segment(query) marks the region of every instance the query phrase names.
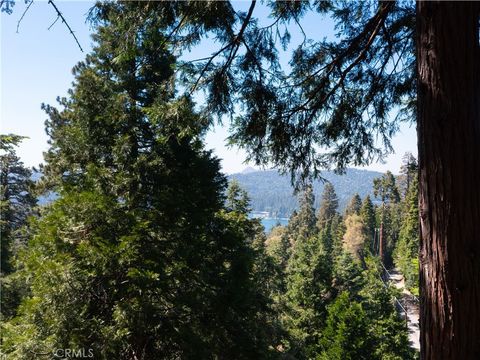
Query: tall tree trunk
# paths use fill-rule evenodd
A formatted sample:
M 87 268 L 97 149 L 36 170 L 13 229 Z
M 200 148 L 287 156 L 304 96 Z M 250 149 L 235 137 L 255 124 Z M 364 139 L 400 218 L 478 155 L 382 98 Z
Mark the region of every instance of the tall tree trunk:
M 382 214 L 382 219 L 380 227 L 379 242 L 379 256 L 382 263 L 383 265 L 384 261 L 384 227 L 383 220 L 383 216 Z
M 421 229 L 420 277 L 421 293 L 421 353 L 423 359 L 480 359 L 480 100 L 480 59 L 479 28 L 480 2 L 418 2 L 417 7 L 418 124 L 420 192 L 419 200 Z

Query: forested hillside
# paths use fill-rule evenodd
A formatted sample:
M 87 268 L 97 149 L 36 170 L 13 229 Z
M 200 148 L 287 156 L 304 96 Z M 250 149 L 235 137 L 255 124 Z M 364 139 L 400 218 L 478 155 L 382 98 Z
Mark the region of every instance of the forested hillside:
M 135 202 L 117 201 L 108 188 L 100 191 L 90 187 L 99 171 L 86 170 L 80 178 L 62 180 L 58 196 L 45 206 L 36 207 L 34 185 L 30 172 L 15 156 L 15 147 L 22 138 L 2 135 L 1 146 L 7 151 L 2 157 L 2 211 L 9 216 L 2 223 L 2 353 L 13 359 L 24 359 L 33 354 L 55 354 L 66 349 L 101 359 L 139 359 L 176 359 L 219 358 L 248 359 L 416 359 L 416 352 L 411 348 L 405 323 L 396 309 L 397 291 L 386 282 L 383 266 L 397 266 L 403 273 L 410 291 L 418 292 L 418 244 L 416 159 L 408 155 L 397 179 L 389 171 L 372 180 L 373 191 L 382 201 L 377 207 L 369 197 L 352 196 L 344 210 L 339 213 L 339 202 L 334 186 L 327 182 L 321 194 L 316 194 L 312 186 L 307 184 L 298 194 L 298 205 L 286 227 L 278 226 L 266 237 L 258 220 L 248 218 L 251 209 L 247 191 L 234 179 L 225 188 L 226 180 L 218 171 L 218 164 L 199 148 L 167 142 L 156 153 L 166 161 L 185 159 L 190 166 L 155 168 L 154 177 L 168 185 L 147 195 L 137 189 L 129 195 L 145 196 L 151 205 L 145 211 L 138 197 Z M 192 179 L 203 182 L 196 193 L 186 192 Z M 40 193 L 49 179 L 44 175 L 35 187 Z M 314 207 L 316 195 L 321 200 L 318 210 Z M 217 180 L 206 177 L 208 169 Z M 77 123 L 68 124 L 72 131 Z M 203 347 L 200 355 L 196 345 Z M 198 168 L 202 173 L 191 173 Z
M 265 211 L 270 213 L 271 217 L 289 217 L 298 205 L 297 197 L 294 195 L 290 177 L 287 175 L 280 175 L 277 170 L 255 171 L 250 171 L 230 175 L 229 179 L 236 179 L 240 184 L 248 193 L 251 200 L 251 206 L 254 211 Z M 341 175 L 336 174 L 330 171 L 326 171 L 322 173 L 322 177 L 333 185 L 337 193 L 339 204 L 339 210 L 343 210 L 352 196 L 357 193 L 362 197 L 373 194 L 373 179 L 381 175 L 380 173 L 373 171 L 354 169 L 347 169 L 345 174 Z M 313 183 L 313 189 L 315 193 L 320 194 L 323 190 L 325 182 L 318 180 Z M 318 209 L 320 202 L 318 198 L 313 205 Z

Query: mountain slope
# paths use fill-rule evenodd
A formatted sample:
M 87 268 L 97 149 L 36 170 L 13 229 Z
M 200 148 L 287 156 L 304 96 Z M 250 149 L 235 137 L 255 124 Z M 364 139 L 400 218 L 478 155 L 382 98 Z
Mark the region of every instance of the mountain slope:
M 252 171 L 239 173 L 230 175 L 228 179 L 236 179 L 240 184 L 248 193 L 251 199 L 251 204 L 254 211 L 268 211 L 272 217 L 289 217 L 292 212 L 297 206 L 297 201 L 293 193 L 289 175 L 281 175 L 275 170 L 267 170 L 265 171 Z M 380 172 L 355 169 L 347 169 L 346 174 L 339 175 L 329 171 L 322 172 L 322 176 L 327 180 L 333 184 L 339 200 L 339 210 L 342 211 L 352 196 L 357 192 L 363 198 L 368 194 L 372 195 L 373 179 L 382 175 Z M 314 182 L 314 193 L 316 198 L 315 207 L 318 208 L 324 184 L 318 180 Z

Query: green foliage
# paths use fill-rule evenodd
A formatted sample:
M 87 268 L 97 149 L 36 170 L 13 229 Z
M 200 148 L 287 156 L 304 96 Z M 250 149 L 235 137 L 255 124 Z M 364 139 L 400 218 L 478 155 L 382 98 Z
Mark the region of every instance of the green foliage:
M 330 232 L 332 240 L 332 259 L 336 259 L 342 253 L 343 249 L 343 238 L 345 234 L 346 230 L 345 222 L 344 222 L 342 217 L 338 213 L 334 215 L 331 221 L 330 228 Z M 328 225 L 327 228 L 328 230 Z
M 287 311 L 284 322 L 294 341 L 293 348 L 301 348 L 307 358 L 312 358 L 320 338 L 325 319 L 326 306 L 331 296 L 331 279 L 332 269 L 328 254 L 325 250 L 321 236 L 314 236 L 310 238 L 300 238 L 295 245 L 288 263 L 286 282 L 287 286 L 285 296 L 287 304 Z
M 343 292 L 328 309 L 328 316 L 326 322 L 326 326 L 320 344 L 321 348 L 324 349 L 317 358 L 322 360 L 365 359 L 370 358 L 374 350 L 372 339 L 365 335 L 369 333 L 369 325 L 366 314 L 360 303 L 351 300 L 348 292 Z
M 377 247 L 374 254 L 378 254 L 379 249 L 380 231 L 383 230 L 383 260 L 386 266 L 389 268 L 393 265 L 393 253 L 398 245 L 400 229 L 401 229 L 403 219 L 402 212 L 403 207 L 401 203 L 396 203 L 392 204 L 388 204 L 383 207 L 376 207 L 376 221 L 381 225 L 377 234 Z
M 172 48 L 188 49 L 207 37 L 218 46 L 211 57 L 197 61 L 185 61 L 181 69 L 188 91 L 204 89 L 207 93 L 206 110 L 219 115 L 232 114 L 236 104 L 241 104 L 241 111 L 235 113 L 230 141 L 247 149 L 251 159 L 260 164 L 271 164 L 304 179 L 320 169 L 332 166 L 342 169 L 348 164 L 361 165 L 383 157 L 392 150 L 390 139 L 398 129 L 398 121 L 407 119 L 414 113 L 415 81 L 414 38 L 414 5 L 410 2 L 381 3 L 375 2 L 364 2 L 353 5 L 345 2 L 324 1 L 320 2 L 270 2 L 262 12 L 271 15 L 271 24 L 266 25 L 255 16 L 260 3 L 252 2 L 246 11 L 237 11 L 230 2 L 206 6 L 200 10 L 196 3 L 182 2 L 167 7 L 153 6 L 141 6 L 138 10 L 138 23 L 148 16 L 162 16 L 173 31 Z M 304 16 L 315 13 L 329 14 L 335 24 L 336 36 L 330 40 L 317 35 L 294 41 L 289 32 L 292 21 L 301 24 Z M 286 48 L 293 48 L 288 67 L 280 60 Z M 400 107 L 399 116 L 391 116 L 392 110 Z
M 373 240 L 375 233 L 376 224 L 375 211 L 373 204 L 369 195 L 363 201 L 362 206 L 360 211 L 360 215 L 365 226 L 366 234 L 368 242 L 371 244 L 371 249 L 373 252 Z
M 226 179 L 219 171 L 219 161 L 203 148 L 202 138 L 210 122 L 208 118 L 193 111 L 194 105 L 188 96 L 174 98 L 175 91 L 170 81 L 176 59 L 164 48 L 163 18 L 147 18 L 139 29 L 132 30 L 128 21 L 136 16 L 137 5 L 130 3 L 107 3 L 98 7 L 94 52 L 74 68 L 75 81 L 67 99 L 60 99 L 61 110 L 44 105 L 49 117 L 47 126 L 51 147 L 47 153 L 42 188 L 55 190 L 60 196 L 34 224 L 28 248 L 20 255 L 21 275 L 31 290 L 23 299 L 16 317 L 5 324 L 2 350 L 11 359 L 26 359 L 36 352 L 50 353 L 55 348 L 92 349 L 97 359 L 162 358 L 166 359 L 229 358 L 248 359 L 269 357 L 276 342 L 270 300 L 270 261 L 256 239 L 261 227 L 257 221 L 247 219 L 248 203 L 241 189 L 231 189 L 225 206 Z
M 306 186 L 299 196 L 299 210 L 292 215 L 287 226 L 287 230 L 290 241 L 294 245 L 299 238 L 308 238 L 317 232 L 316 223 L 316 219 L 314 205 L 315 198 L 313 192 L 312 186 Z
M 235 180 L 229 181 L 226 197 L 226 208 L 231 211 L 235 211 L 246 214 L 250 212 L 250 200 L 246 191 L 240 187 L 239 183 Z
M 75 83 L 67 98 L 60 99 L 60 109 L 45 105 L 50 143 L 41 188 L 58 192 L 59 199 L 43 210 L 39 220 L 32 220 L 30 244 L 19 255 L 18 270 L 9 279 L 12 288 L 27 285 L 15 317 L 6 321 L 2 330 L 2 352 L 12 359 L 27 359 L 56 348 L 92 348 L 98 359 L 198 359 L 261 359 L 279 356 L 301 359 L 411 359 L 407 333 L 393 306 L 394 292 L 382 285 L 376 261 L 361 255 L 364 241 L 371 238 L 375 227 L 374 207 L 368 196 L 360 208 L 360 196 L 355 196 L 343 219 L 338 213 L 339 200 L 331 183 L 325 185 L 317 220 L 313 186 L 306 187 L 286 229 L 277 228 L 266 238 L 258 221 L 247 218 L 250 207 L 246 192 L 235 182 L 226 190 L 226 179 L 219 171 L 219 161 L 203 148 L 203 138 L 211 123 L 210 114 L 232 113 L 239 100 L 243 106 L 234 120 L 231 141 L 246 148 L 258 164 L 272 164 L 303 178 L 331 164 L 342 170 L 350 163 L 358 165 L 386 155 L 377 145 L 377 135 L 388 152 L 397 124 L 388 114 L 396 105 L 411 111 L 415 81 L 412 56 L 399 67 L 385 66 L 405 51 L 413 51 L 412 8 L 408 3 L 345 3 L 271 2 L 273 26 L 261 27 L 253 16 L 255 1 L 246 13 L 236 11 L 229 2 L 183 2 L 161 3 L 106 2 L 97 4 L 93 12 L 95 50 L 74 68 Z M 414 248 L 414 209 L 409 207 L 408 222 L 402 212 L 394 176 L 389 172 L 374 183 L 374 193 L 384 202 L 379 216 L 390 253 L 396 245 L 400 231 L 399 257 L 413 258 L 405 249 Z M 330 12 L 337 23 L 340 41 L 306 41 L 293 52 L 290 75 L 282 72 L 276 38 L 286 48 L 290 35 L 278 29 L 292 19 L 299 20 L 307 11 Z M 179 63 L 175 56 L 197 44 L 208 34 L 222 47 L 210 60 Z M 200 88 L 207 90 L 207 108 L 197 113 L 190 93 Z
M 370 323 L 369 330 L 374 342 L 374 351 L 369 358 L 376 359 L 413 359 L 415 354 L 409 345 L 408 332 L 405 325 L 405 321 L 398 316 L 393 301 L 394 297 L 398 297 L 397 290 L 390 287 L 385 287 L 381 279 L 380 265 L 377 259 L 366 257 L 366 269 L 363 275 L 365 283 L 363 288 L 359 293 L 362 298 L 362 303 Z
M 22 226 L 24 226 L 28 217 L 33 214 L 33 208 L 36 203 L 36 199 L 33 193 L 32 171 L 24 166 L 20 159 L 16 154 L 16 148 L 25 137 L 12 134 L 7 135 L 0 135 L 0 212 L 1 216 L 0 220 L 1 240 L 1 264 L 0 273 L 4 275 L 12 272 L 12 263 L 11 265 L 13 246 L 19 247 L 23 241 L 21 231 Z
M 417 159 L 409 152 L 404 154 L 402 160 L 402 164 L 400 168 L 399 187 L 403 196 L 406 197 L 413 182 L 418 172 L 418 166 Z
M 383 176 L 374 180 L 374 196 L 379 198 L 382 202 L 381 208 L 377 208 L 378 218 L 380 219 L 376 222 L 380 223 L 380 232 L 379 239 L 383 238 L 383 254 L 380 255 L 388 268 L 392 265 L 392 254 L 398 240 L 398 235 L 400 228 L 400 217 L 401 207 L 399 203 L 400 201 L 400 196 L 394 175 L 388 170 Z
M 358 299 L 358 295 L 364 284 L 362 264 L 348 252 L 343 250 L 335 259 L 333 266 L 333 282 L 334 288 L 337 293 L 341 293 L 347 291 Z
M 384 203 L 398 203 L 400 200 L 400 194 L 399 194 L 394 175 L 388 170 L 382 177 L 373 180 L 373 184 L 374 192 L 374 196 L 379 198 Z
M 344 221 L 336 214 L 318 234 L 307 238 L 300 238 L 294 245 L 288 264 L 286 275 L 286 291 L 283 297 L 286 307 L 282 316 L 284 325 L 291 336 L 286 346 L 287 352 L 296 358 L 343 359 L 411 359 L 414 355 L 408 344 L 408 334 L 403 321 L 397 315 L 393 302 L 395 292 L 385 287 L 380 279 L 379 264 L 363 252 L 365 233 L 365 227 L 360 215 L 352 215 Z M 340 233 L 345 249 L 334 244 Z
M 1 259 L 0 270 L 0 285 L 1 319 L 9 318 L 15 315 L 17 306 L 27 290 L 24 283 L 15 274 L 15 258 L 18 252 L 25 244 L 28 234 L 27 219 L 34 214 L 34 209 L 37 201 L 34 192 L 34 184 L 31 179 L 32 171 L 24 166 L 16 154 L 16 149 L 24 137 L 12 134 L 7 135 L 0 135 L 0 234 L 1 244 L 0 255 Z
M 236 179 L 240 184 L 248 193 L 251 199 L 251 204 L 254 211 L 265 211 L 270 213 L 272 217 L 276 217 L 285 218 L 290 217 L 294 210 L 298 208 L 298 198 L 293 193 L 289 175 L 282 175 L 274 170 L 259 170 L 239 173 L 230 175 L 229 179 Z M 313 191 L 316 196 L 314 207 L 319 210 L 321 203 L 321 196 L 317 196 L 322 193 L 326 184 L 330 183 L 334 186 L 338 201 L 338 211 L 343 212 L 352 196 L 357 192 L 363 198 L 372 192 L 372 187 L 373 179 L 380 176 L 380 173 L 372 171 L 349 168 L 342 174 L 337 174 L 332 171 L 328 171 L 322 172 L 322 177 L 326 182 L 320 179 L 312 181 Z
M 343 238 L 343 243 L 345 250 L 352 254 L 356 258 L 360 260 L 364 257 L 365 244 L 367 239 L 366 236 L 366 229 L 359 215 L 355 214 L 348 216 L 345 220 L 346 231 Z
M 347 217 L 354 214 L 356 215 L 360 215 L 360 211 L 362 206 L 362 201 L 358 193 L 355 193 L 353 197 L 350 200 L 350 201 L 345 209 L 345 216 Z
M 265 242 L 266 248 L 267 253 L 271 256 L 280 267 L 284 269 L 286 268 L 286 264 L 288 260 L 290 248 L 290 243 L 286 231 L 286 227 L 280 226 L 276 226 L 269 233 Z
M 363 272 L 351 265 L 352 261 L 348 254 L 337 265 L 337 277 L 347 279 L 338 283 L 340 293 L 333 304 L 329 306 L 325 329 L 320 343 L 321 347 L 321 352 L 318 359 L 414 359 L 414 353 L 408 346 L 408 334 L 403 320 L 399 318 L 393 305 L 393 299 L 395 292 L 383 286 L 378 269 L 379 265 L 371 258 L 366 257 L 366 268 Z
M 330 183 L 326 183 L 324 189 L 322 196 L 321 203 L 318 213 L 318 217 L 317 228 L 321 229 L 333 218 L 337 211 L 338 207 L 338 199 L 334 187 Z
M 415 295 L 419 296 L 419 241 L 420 237 L 418 199 L 418 167 L 417 160 L 413 157 L 411 153 L 405 153 L 403 163 L 401 169 L 401 179 L 403 184 L 405 197 L 402 206 L 402 221 L 399 233 L 399 240 L 395 249 L 394 258 L 395 265 L 400 269 L 405 279 L 405 286 Z
M 416 295 L 418 295 L 419 279 L 419 265 L 418 260 L 419 254 L 419 221 L 418 198 L 418 181 L 416 176 L 414 176 L 408 192 L 404 202 L 404 218 L 400 232 L 398 244 L 395 250 L 395 263 L 404 276 L 406 287 Z

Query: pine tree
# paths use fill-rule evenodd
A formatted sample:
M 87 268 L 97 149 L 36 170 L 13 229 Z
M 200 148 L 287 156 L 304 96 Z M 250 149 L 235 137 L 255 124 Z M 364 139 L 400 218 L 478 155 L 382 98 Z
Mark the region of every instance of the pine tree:
M 374 192 L 374 196 L 380 198 L 382 204 L 391 203 L 398 203 L 400 200 L 400 194 L 399 194 L 394 175 L 389 171 L 388 171 L 379 178 L 374 179 L 373 184 Z
M 351 294 L 352 299 L 360 300 L 359 293 L 365 284 L 365 280 L 362 272 L 363 272 L 362 264 L 349 252 L 341 248 L 341 251 L 333 263 L 333 284 L 335 295 L 341 294 L 341 293 L 346 291 Z
M 314 205 L 315 201 L 315 197 L 313 192 L 313 188 L 311 185 L 307 185 L 299 199 L 299 211 L 297 215 L 300 228 L 299 229 L 299 235 L 302 237 L 307 238 L 313 235 L 316 231 L 316 219 Z
M 400 174 L 399 188 L 401 189 L 401 193 L 405 198 L 415 177 L 417 177 L 418 169 L 418 163 L 416 158 L 410 152 L 406 152 L 402 158 L 402 164 L 400 168 Z
M 318 358 L 324 360 L 359 359 L 373 358 L 371 356 L 374 351 L 374 344 L 371 338 L 368 337 L 369 327 L 367 316 L 360 303 L 351 300 L 348 292 L 343 292 L 328 309 L 328 316 L 325 329 L 320 343 L 322 351 Z
M 16 153 L 16 148 L 25 137 L 12 134 L 7 135 L 0 135 L 0 239 L 1 244 L 0 255 L 1 260 L 0 275 L 1 316 L 2 320 L 13 316 L 22 296 L 26 291 L 24 282 L 20 281 L 15 273 L 14 259 L 19 251 L 25 246 L 26 238 L 26 227 L 28 218 L 34 215 L 34 209 L 37 201 L 34 195 L 34 184 L 32 180 L 32 171 L 25 167 Z
M 358 193 L 355 193 L 353 197 L 350 200 L 345 209 L 345 216 L 347 217 L 354 214 L 356 215 L 360 215 L 360 213 L 362 205 L 362 201 Z
M 361 216 L 354 214 L 349 216 L 345 219 L 346 231 L 343 238 L 343 243 L 344 249 L 350 253 L 354 257 L 360 260 L 363 259 L 366 240 L 367 240 L 365 226 L 362 221 Z
M 398 296 L 397 289 L 385 286 L 381 279 L 381 268 L 378 260 L 370 257 L 366 257 L 365 262 L 366 268 L 362 275 L 364 283 L 362 288 L 359 293 L 361 303 L 369 321 L 369 335 L 373 340 L 374 346 L 374 350 L 369 358 L 376 359 L 415 359 L 415 354 L 409 343 L 408 334 L 408 330 L 405 325 L 405 320 L 400 318 L 394 305 L 394 299 Z
M 286 227 L 280 226 L 275 226 L 270 232 L 267 237 L 266 242 L 266 250 L 269 255 L 273 258 L 280 268 L 285 269 L 288 260 L 290 248 L 291 245 L 288 238 L 287 231 Z
M 331 222 L 330 231 L 332 238 L 332 260 L 334 260 L 342 254 L 343 248 L 343 238 L 346 232 L 346 228 L 344 220 L 342 216 L 337 213 L 333 217 Z
M 369 195 L 367 195 L 363 201 L 362 206 L 360 213 L 361 217 L 366 229 L 367 240 L 371 245 L 371 250 L 374 251 L 373 247 L 374 243 L 375 230 L 376 226 L 375 211 L 374 207 Z
M 313 189 L 311 185 L 307 185 L 303 191 L 299 195 L 299 209 L 293 213 L 287 226 L 287 236 L 291 245 L 294 246 L 297 241 L 301 238 L 309 238 L 317 232 L 315 211 L 314 206 L 315 198 L 313 193 Z
M 33 194 L 33 190 L 32 171 L 24 166 L 20 159 L 16 154 L 16 148 L 25 137 L 10 134 L 8 135 L 0 135 L 0 206 L 0 210 L 1 217 L 0 221 L 1 229 L 1 263 L 0 274 L 5 275 L 12 272 L 11 255 L 16 240 L 20 240 L 19 230 L 25 225 L 28 217 L 33 214 L 33 208 L 36 204 L 36 200 Z
M 418 295 L 419 277 L 419 233 L 418 190 L 418 181 L 416 176 L 414 176 L 405 200 L 403 209 L 404 209 L 403 219 L 400 232 L 398 244 L 395 250 L 395 263 L 405 277 L 405 281 L 406 287 L 410 289 L 414 294 Z
M 338 198 L 335 192 L 334 188 L 332 184 L 327 182 L 324 187 L 321 200 L 320 208 L 318 212 L 318 219 L 317 226 L 320 230 L 326 225 L 326 223 L 332 219 L 336 213 L 338 208 Z
M 389 170 L 385 174 L 378 178 L 374 179 L 373 184 L 374 192 L 374 196 L 380 199 L 382 203 L 381 208 L 378 209 L 380 213 L 379 220 L 380 227 L 379 234 L 379 254 L 381 261 L 386 263 L 388 267 L 391 263 L 391 253 L 396 243 L 397 233 L 395 225 L 398 218 L 395 213 L 396 208 L 395 205 L 399 203 L 400 197 L 394 176 Z
M 226 198 L 226 207 L 231 211 L 236 211 L 244 214 L 248 214 L 251 211 L 250 206 L 250 200 L 246 191 L 240 187 L 240 185 L 237 180 L 233 179 L 235 180 L 230 181 L 227 191 Z
M 300 238 L 296 244 L 289 259 L 287 270 L 285 300 L 287 308 L 284 318 L 284 322 L 293 340 L 291 347 L 292 353 L 299 352 L 306 358 L 312 358 L 316 356 L 319 341 L 326 316 L 326 306 L 331 298 L 332 269 L 329 257 L 323 246 L 322 238 L 318 235 L 310 238 Z
M 328 314 L 325 327 L 321 341 L 321 359 L 403 359 L 414 359 L 414 352 L 408 344 L 408 331 L 405 327 L 404 321 L 398 316 L 393 303 L 395 291 L 385 286 L 382 282 L 380 273 L 378 269 L 380 265 L 373 259 L 367 256 L 365 260 L 365 270 L 362 271 L 361 264 L 345 251 L 335 266 L 334 272 L 336 289 L 339 293 L 333 304 L 328 307 Z
M 63 110 L 44 105 L 49 117 L 47 126 L 51 147 L 47 154 L 43 187 L 57 190 L 59 197 L 33 226 L 33 237 L 20 259 L 32 293 L 22 301 L 17 317 L 6 325 L 2 350 L 11 359 L 24 359 L 36 352 L 48 353 L 57 348 L 92 349 L 97 359 L 210 358 L 266 358 L 270 351 L 268 310 L 269 302 L 254 272 L 259 266 L 253 244 L 258 228 L 247 216 L 244 198 L 233 196 L 231 207 L 224 208 L 226 179 L 219 171 L 219 161 L 203 148 L 202 138 L 211 121 L 193 110 L 194 105 L 189 97 L 174 97 L 175 90 L 170 80 L 176 60 L 166 49 L 162 18 L 150 18 L 132 33 L 127 19 L 136 17 L 136 3 L 106 3 L 98 7 L 94 51 L 74 68 L 75 82 L 68 98 L 59 100 Z

